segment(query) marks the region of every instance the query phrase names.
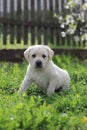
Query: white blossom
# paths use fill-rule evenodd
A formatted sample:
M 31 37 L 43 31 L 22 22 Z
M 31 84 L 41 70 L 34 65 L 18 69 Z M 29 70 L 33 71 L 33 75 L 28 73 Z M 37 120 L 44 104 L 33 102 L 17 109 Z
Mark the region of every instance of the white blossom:
M 63 30 L 61 32 L 62 37 L 66 37 L 67 33 L 68 34 L 72 35 L 75 41 L 79 42 L 80 40 L 84 41 L 85 39 L 87 42 L 87 29 L 86 25 L 87 15 L 86 16 L 87 12 L 87 0 L 84 0 L 84 4 L 82 0 L 70 0 L 70 2 L 69 0 L 67 4 L 66 2 L 65 9 L 68 10 L 68 9 L 71 11 L 67 12 L 68 13 L 64 16 L 66 17 L 60 16 L 62 15 L 58 16 L 59 23 L 60 21 L 60 26 Z M 79 31 L 79 35 L 77 33 L 75 37 L 75 34 L 74 36 L 75 32 L 78 32 Z M 79 26 L 79 30 L 78 29 L 77 26 L 78 28 L 78 24 Z M 79 24 L 80 23 L 81 23 L 83 24 Z
M 79 36 L 75 35 L 77 36 L 74 36 L 74 40 L 78 42 L 79 40 L 80 42 L 80 40 Z
M 66 32 L 61 32 L 62 37 L 66 37 Z
M 73 19 L 71 19 L 71 23 L 74 24 L 75 22 L 75 20 Z
M 79 18 L 82 22 L 82 19 L 86 18 L 85 17 L 84 12 L 80 12 L 78 15 Z
M 68 25 L 70 23 L 74 24 L 75 22 L 74 18 L 72 17 L 74 16 L 67 16 L 66 19 L 66 25 Z
M 61 28 L 65 28 L 65 23 L 63 23 L 59 26 L 61 26 Z
M 69 9 L 70 8 L 68 4 L 66 6 L 65 4 L 65 9 Z
M 81 5 L 82 5 L 82 0 L 75 0 L 75 2 L 78 6 L 78 4 Z
M 72 34 L 76 33 L 75 32 L 75 29 L 71 28 L 70 27 L 67 31 L 67 33 Z
M 85 34 L 85 39 L 87 42 L 87 34 Z
M 81 19 L 82 23 L 86 22 L 85 21 L 85 19 Z
M 59 16 L 59 20 L 62 21 L 63 19 L 63 17 L 61 16 Z

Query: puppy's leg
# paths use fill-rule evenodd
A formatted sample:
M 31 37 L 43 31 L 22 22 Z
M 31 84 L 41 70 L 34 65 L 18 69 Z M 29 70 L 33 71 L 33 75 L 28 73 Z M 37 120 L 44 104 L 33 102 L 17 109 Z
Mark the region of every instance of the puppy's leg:
M 55 92 L 55 83 L 52 81 L 51 81 L 47 89 L 47 93 L 49 97 L 50 96 Z
M 29 77 L 25 76 L 24 81 L 23 79 L 21 87 L 18 92 L 21 93 L 26 90 L 27 90 L 30 84 L 31 84 L 31 79 L 30 81 Z
M 70 88 L 69 84 L 63 84 L 61 88 L 64 90 L 69 89 Z
M 63 90 L 69 89 L 70 87 L 70 78 L 68 78 L 61 87 L 62 87 Z

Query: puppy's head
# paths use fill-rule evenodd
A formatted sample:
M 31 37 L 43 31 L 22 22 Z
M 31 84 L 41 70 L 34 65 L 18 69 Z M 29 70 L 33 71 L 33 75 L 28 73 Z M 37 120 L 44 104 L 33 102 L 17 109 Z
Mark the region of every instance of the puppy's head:
M 39 70 L 44 69 L 45 69 L 49 62 L 51 61 L 54 54 L 53 50 L 51 50 L 48 46 L 40 45 L 36 45 L 34 46 L 30 46 L 26 51 L 25 49 L 24 55 L 25 59 L 29 62 L 32 68 L 37 69 L 41 69 Z

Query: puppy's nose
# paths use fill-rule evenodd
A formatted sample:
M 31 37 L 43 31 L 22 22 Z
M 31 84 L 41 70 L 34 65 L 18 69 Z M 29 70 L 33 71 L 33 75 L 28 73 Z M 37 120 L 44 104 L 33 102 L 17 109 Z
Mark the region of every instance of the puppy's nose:
M 39 59 L 37 62 L 36 60 L 36 68 L 41 68 L 42 67 L 42 63 Z

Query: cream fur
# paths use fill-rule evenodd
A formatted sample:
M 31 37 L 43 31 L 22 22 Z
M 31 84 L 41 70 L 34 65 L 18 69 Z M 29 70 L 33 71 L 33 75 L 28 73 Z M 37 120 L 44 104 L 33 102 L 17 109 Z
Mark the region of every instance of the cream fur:
M 54 54 L 53 50 L 51 50 L 48 46 L 40 45 L 34 45 L 36 46 L 32 46 L 27 49 L 24 53 L 25 59 L 29 62 L 29 66 L 28 66 L 26 74 L 24 80 L 22 82 L 21 88 L 19 90 L 20 94 L 21 93 L 27 89 L 33 81 L 34 82 L 37 84 L 38 88 L 39 87 L 43 90 L 45 90 L 49 96 L 55 92 L 55 90 L 60 88 L 65 89 L 69 87 L 70 79 L 69 75 L 67 71 L 60 68 L 53 63 L 52 60 L 51 60 Z M 41 64 L 40 68 L 35 66 L 38 60 L 39 62 L 40 60 Z

